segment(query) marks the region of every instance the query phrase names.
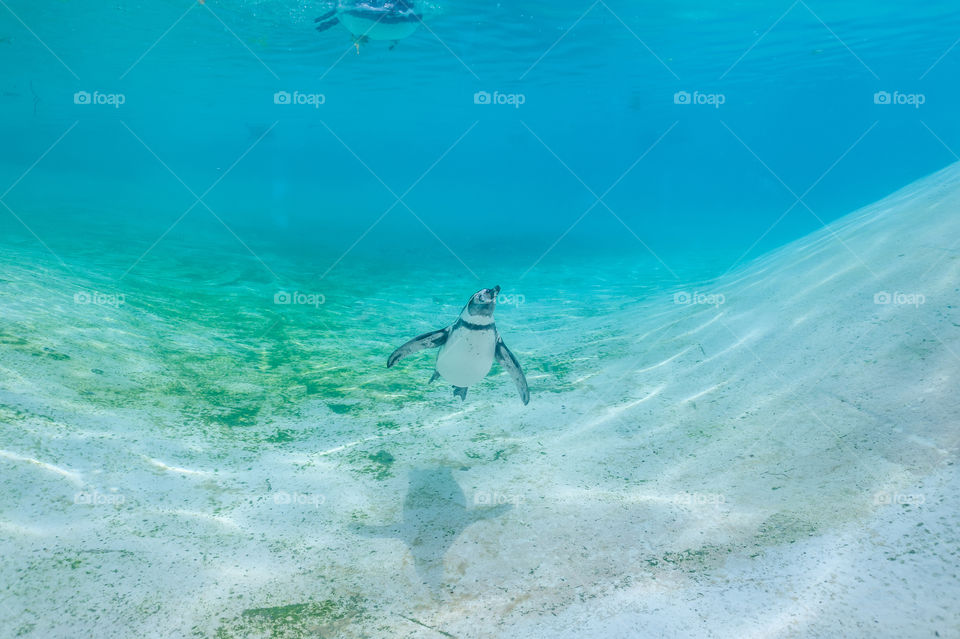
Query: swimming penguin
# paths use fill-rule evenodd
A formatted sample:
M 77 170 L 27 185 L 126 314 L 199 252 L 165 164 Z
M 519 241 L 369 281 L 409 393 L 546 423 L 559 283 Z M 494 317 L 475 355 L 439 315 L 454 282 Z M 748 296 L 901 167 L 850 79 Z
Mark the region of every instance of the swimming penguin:
M 370 40 L 386 40 L 395 42 L 411 35 L 416 31 L 422 20 L 422 12 L 416 8 L 411 0 L 339 0 L 335 8 L 315 19 L 318 31 L 324 32 L 339 22 L 352 34 L 359 51 L 359 45 Z
M 462 310 L 457 321 L 449 327 L 421 335 L 407 342 L 392 353 L 387 362 L 388 369 L 408 355 L 430 348 L 440 347 L 431 382 L 442 377 L 454 386 L 454 395 L 465 401 L 468 387 L 478 382 L 488 374 L 495 358 L 509 373 L 517 386 L 523 404 L 528 404 L 530 397 L 526 380 L 519 363 L 511 351 L 507 348 L 495 327 L 493 315 L 500 286 L 490 289 L 483 289 L 474 294 Z

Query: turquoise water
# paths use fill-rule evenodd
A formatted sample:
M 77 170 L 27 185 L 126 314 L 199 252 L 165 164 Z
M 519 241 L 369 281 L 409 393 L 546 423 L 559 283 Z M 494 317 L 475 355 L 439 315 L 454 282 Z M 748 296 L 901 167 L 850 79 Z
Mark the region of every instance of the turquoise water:
M 801 195 L 816 215 L 798 205 L 750 252 L 755 256 L 832 220 L 954 160 L 957 57 L 951 52 L 960 19 L 945 1 L 907 8 L 896 2 L 805 4 L 748 2 L 724 9 L 703 3 L 442 5 L 428 13 L 426 27 L 391 49 L 374 41 L 354 52 L 351 35 L 339 27 L 320 34 L 311 29 L 316 5 L 255 2 L 228 4 L 155 3 L 134 8 L 9 3 L 0 44 L 5 66 L 3 183 L 9 186 L 75 122 L 70 132 L 4 200 L 38 223 L 56 211 L 85 219 L 137 219 L 150 243 L 214 183 L 204 201 L 250 245 L 270 242 L 330 264 L 411 187 L 402 204 L 395 206 L 358 247 L 362 249 L 401 236 L 405 247 L 451 258 L 430 229 L 457 254 L 490 242 L 539 256 L 615 182 L 614 187 L 558 247 L 590 253 L 599 242 L 613 250 L 650 255 L 633 235 L 682 266 L 688 255 L 708 250 L 738 257 Z M 121 108 L 75 105 L 71 96 L 78 91 L 124 95 Z M 877 91 L 925 95 L 921 109 L 873 104 Z M 673 104 L 677 91 L 724 94 L 722 107 Z M 525 95 L 522 107 L 473 104 L 477 91 Z M 273 104 L 277 91 L 324 95 L 322 107 Z M 184 221 L 188 233 L 212 214 L 199 204 Z M 329 246 L 334 258 L 317 257 L 318 246 Z
M 726 593 L 775 573 L 785 584 L 818 583 L 821 566 L 777 554 L 774 569 L 748 563 L 797 544 L 862 530 L 885 503 L 916 507 L 917 483 L 954 459 L 956 244 L 954 182 L 946 178 L 866 210 L 877 226 L 840 219 L 956 162 L 960 151 L 960 13 L 951 2 L 568 2 L 418 4 L 417 30 L 395 43 L 337 25 L 318 33 L 313 22 L 333 4 L 267 0 L 102 4 L 3 0 L 0 23 L 0 500 L 0 637 L 139 636 L 860 636 L 848 610 L 790 611 L 790 629 L 772 619 L 783 602 L 767 592 L 734 603 L 717 593 L 716 623 L 701 624 L 694 604 L 653 614 L 728 578 Z M 499 364 L 460 402 L 443 382 L 429 385 L 433 355 L 418 354 L 387 370 L 389 353 L 413 336 L 451 324 L 474 291 L 501 285 L 496 326 L 526 372 L 532 401 L 525 407 Z M 850 570 L 906 586 L 867 605 L 845 591 L 855 611 L 911 599 L 917 575 L 949 572 L 943 546 L 891 577 L 864 559 L 849 558 Z M 960 633 L 960 621 L 934 601 L 920 615 L 925 635 Z M 887 291 L 925 297 L 912 317 L 874 300 Z M 911 526 L 956 518 L 955 496 L 936 513 Z M 644 623 L 621 618 L 626 600 L 641 607 Z M 957 593 L 956 578 L 944 577 L 939 592 Z M 888 618 L 882 636 L 899 636 Z

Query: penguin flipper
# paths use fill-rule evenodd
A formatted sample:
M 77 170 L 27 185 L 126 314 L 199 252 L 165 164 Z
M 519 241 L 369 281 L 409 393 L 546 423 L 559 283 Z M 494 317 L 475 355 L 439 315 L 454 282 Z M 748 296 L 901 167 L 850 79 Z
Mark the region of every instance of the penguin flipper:
M 387 368 L 391 367 L 401 359 L 407 356 L 425 349 L 438 347 L 444 344 L 447 338 L 448 332 L 448 328 L 439 330 L 423 334 L 407 342 L 393 352 L 388 359 L 387 364 Z
M 323 22 L 316 27 L 317 32 L 321 32 L 326 31 L 338 23 L 338 19 L 334 18 L 324 22 Z
M 314 20 L 315 23 L 324 22 L 331 18 L 337 13 L 337 9 L 333 9 L 319 17 Z
M 439 372 L 435 370 L 428 383 L 432 383 L 437 380 L 440 376 Z
M 468 388 L 464 387 L 460 387 L 454 386 L 453 396 L 460 397 L 462 401 L 465 401 L 468 389 Z
M 507 348 L 500 336 L 498 334 L 495 352 L 495 357 L 500 364 L 505 368 L 512 378 L 519 392 L 522 401 L 525 406 L 530 402 L 530 396 L 526 379 L 521 367 L 518 361 L 511 351 Z

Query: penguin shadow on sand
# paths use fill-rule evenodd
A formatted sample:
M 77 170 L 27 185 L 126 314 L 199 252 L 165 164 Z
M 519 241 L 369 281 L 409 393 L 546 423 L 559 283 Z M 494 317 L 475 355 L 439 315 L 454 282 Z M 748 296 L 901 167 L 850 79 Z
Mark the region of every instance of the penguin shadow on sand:
M 450 468 L 441 468 L 410 470 L 409 485 L 403 504 L 402 521 L 392 524 L 379 526 L 355 525 L 353 531 L 367 538 L 394 538 L 402 540 L 408 548 L 413 558 L 416 573 L 421 582 L 429 588 L 434 597 L 439 595 L 444 584 L 444 557 L 459 535 L 472 524 L 482 520 L 494 518 L 502 515 L 512 508 L 510 503 L 487 507 L 468 507 L 464 492 L 453 476 Z

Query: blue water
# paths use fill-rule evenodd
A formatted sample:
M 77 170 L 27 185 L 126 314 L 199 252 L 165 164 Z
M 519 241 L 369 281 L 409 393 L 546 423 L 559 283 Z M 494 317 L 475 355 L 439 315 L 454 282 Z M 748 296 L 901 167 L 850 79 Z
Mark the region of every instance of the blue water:
M 705 3 L 442 5 L 428 14 L 428 26 L 394 48 L 375 41 L 354 52 L 350 35 L 341 26 L 318 35 L 311 29 L 316 5 L 264 2 L 195 5 L 167 2 L 125 8 L 13 3 L 3 16 L 3 184 L 12 184 L 69 126 L 77 125 L 5 199 L 12 208 L 36 215 L 75 208 L 128 220 L 132 216 L 161 231 L 194 201 L 183 182 L 198 195 L 222 177 L 206 199 L 214 212 L 251 242 L 326 243 L 344 249 L 443 156 L 404 199 L 423 224 L 400 204 L 370 233 L 370 243 L 398 242 L 437 255 L 445 253 L 424 223 L 457 253 L 490 241 L 541 254 L 615 182 L 615 187 L 564 240 L 562 247 L 646 253 L 634 234 L 658 254 L 676 254 L 675 261 L 700 251 L 758 255 L 953 161 L 958 136 L 955 44 L 960 18 L 946 1 L 911 8 L 896 2 L 787 3 L 747 2 L 724 8 Z M 875 105 L 874 92 L 921 93 L 927 98 L 921 108 Z M 123 94 L 121 108 L 74 105 L 75 91 Z M 477 91 L 524 94 L 522 107 L 474 105 Z M 323 94 L 322 107 L 273 104 L 275 91 Z M 724 94 L 721 107 L 673 104 L 676 91 Z M 799 204 L 756 245 L 752 245 L 800 195 L 808 208 Z M 201 205 L 190 218 L 208 215 Z
M 672 528 L 643 529 L 646 512 L 602 510 L 603 496 L 643 488 L 666 448 L 632 440 L 593 451 L 590 439 L 564 440 L 622 413 L 645 428 L 671 423 L 702 444 L 719 421 L 794 401 L 790 383 L 756 397 L 736 384 L 741 361 L 708 374 L 698 361 L 677 380 L 635 387 L 622 376 L 701 352 L 704 365 L 750 341 L 751 331 L 672 346 L 724 317 L 718 306 L 674 321 L 676 291 L 694 291 L 960 159 L 960 11 L 948 0 L 672 2 L 435 2 L 419 5 L 423 24 L 401 41 L 359 40 L 340 23 L 319 34 L 313 21 L 333 4 L 268 0 L 96 3 L 1 0 L 0 22 L 0 462 L 12 469 L 0 521 L 22 563 L 9 567 L 0 636 L 71 636 L 56 610 L 70 610 L 86 636 L 393 636 L 434 627 L 459 627 L 464 636 L 521 636 L 493 623 L 529 597 L 538 615 L 587 596 L 570 590 L 589 571 L 589 596 L 643 581 L 613 557 L 622 540 L 604 537 L 606 551 L 542 570 L 528 547 L 516 548 L 516 576 L 495 549 L 511 548 L 492 527 L 542 499 L 558 499 L 573 537 L 597 528 L 650 539 L 674 539 Z M 499 284 L 504 288 L 497 324 L 527 373 L 533 401 L 524 409 L 509 378 L 498 369 L 460 404 L 445 385 L 428 386 L 428 357 L 386 371 L 386 356 L 409 337 L 453 321 L 472 292 Z M 733 517 L 755 535 L 721 542 L 727 522 L 697 542 L 694 523 L 677 536 L 687 548 L 644 548 L 637 565 L 712 571 L 706 556 L 810 537 L 863 514 L 859 502 L 810 524 L 795 507 L 756 500 Z M 93 585 L 116 569 L 132 602 L 105 627 L 91 611 L 112 605 Z M 261 508 L 279 490 L 327 500 L 319 524 L 299 511 Z M 695 414 L 700 391 L 731 387 L 732 413 Z M 457 540 L 480 528 L 485 561 L 452 563 Z M 77 492 L 126 496 L 108 512 L 75 509 Z M 865 300 L 880 290 L 941 290 L 917 278 L 864 284 Z M 381 566 L 357 563 L 381 560 L 368 538 L 392 537 L 409 545 Z M 482 487 L 507 497 L 483 513 L 464 514 Z M 373 610 L 391 597 L 415 602 L 393 615 L 389 632 Z M 88 563 L 89 552 L 130 552 L 140 563 Z M 954 254 L 957 246 L 946 236 L 930 253 L 930 270 Z M 643 404 L 676 381 L 677 405 Z M 673 477 L 691 462 L 679 453 L 656 477 Z M 283 305 L 275 296 L 295 291 L 323 302 Z M 804 292 L 833 280 L 812 265 Z M 798 465 L 769 453 L 767 473 Z M 711 490 L 707 476 L 681 484 L 684 491 Z M 557 557 L 568 551 L 565 542 L 537 537 Z M 884 275 L 885 258 L 872 256 L 870 275 Z M 563 476 L 522 475 L 545 464 Z M 184 558 L 206 564 L 207 572 L 182 569 Z M 858 481 L 868 493 L 882 482 L 858 476 Z M 470 606 L 499 610 L 489 619 Z

